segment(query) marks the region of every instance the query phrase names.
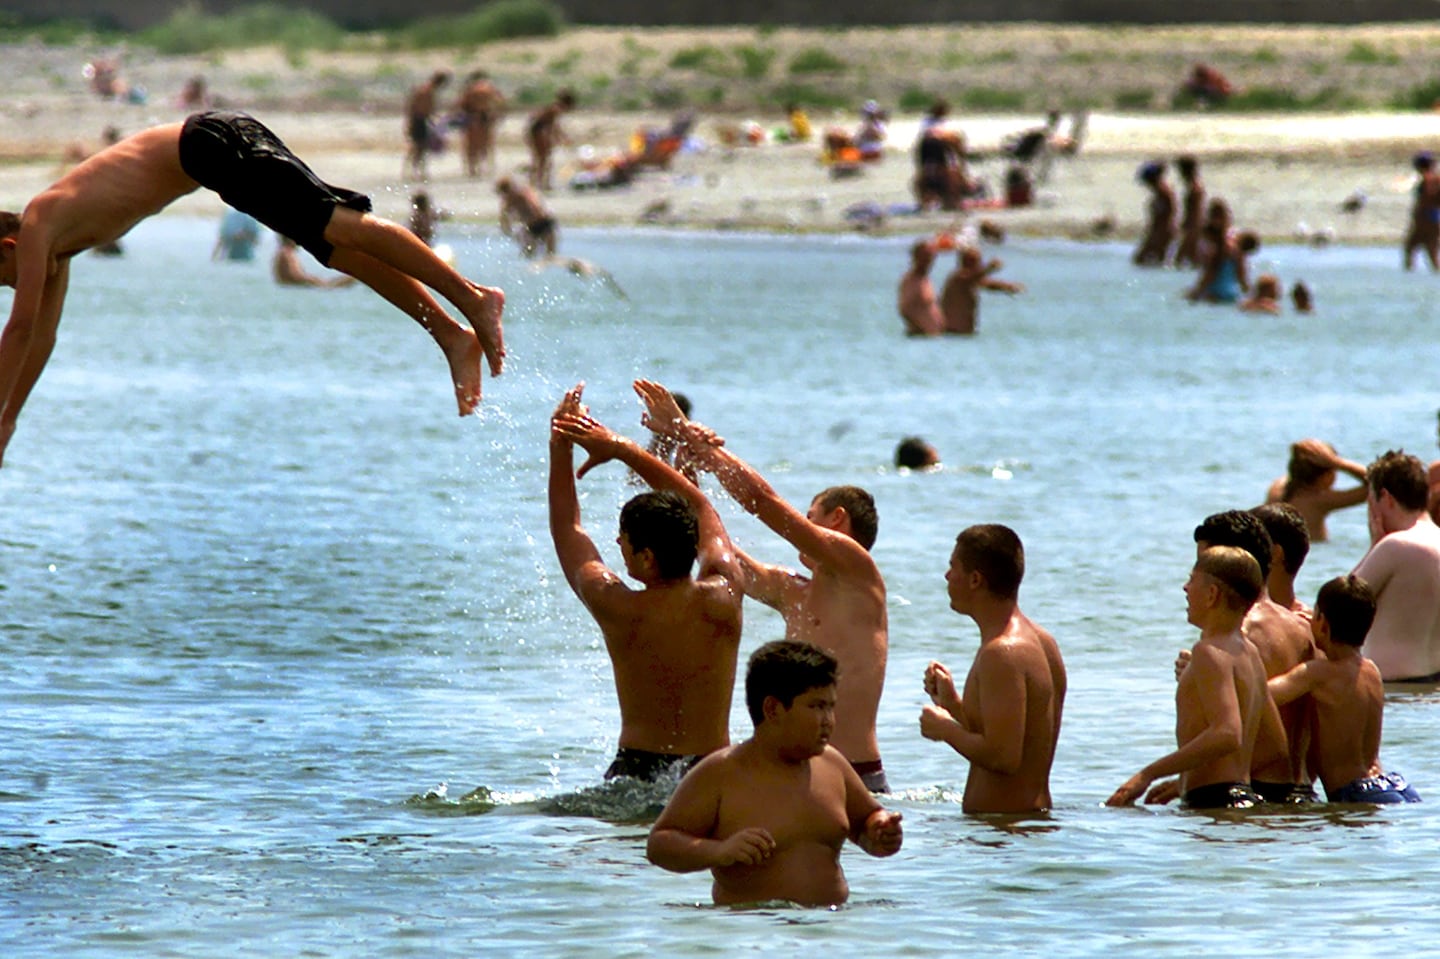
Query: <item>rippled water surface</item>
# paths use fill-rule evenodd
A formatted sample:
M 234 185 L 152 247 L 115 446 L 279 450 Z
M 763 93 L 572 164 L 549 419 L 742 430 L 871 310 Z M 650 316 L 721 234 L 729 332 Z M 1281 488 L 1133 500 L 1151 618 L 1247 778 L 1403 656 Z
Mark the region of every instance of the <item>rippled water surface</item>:
M 716 955 L 819 946 L 839 955 L 1095 954 L 1133 947 L 1147 955 L 1355 953 L 1379 936 L 1431 932 L 1440 924 L 1440 780 L 1434 695 L 1391 696 L 1382 757 L 1434 801 L 1413 807 L 1222 818 L 1167 809 L 1108 810 L 1099 805 L 1122 780 L 1173 744 L 1173 651 L 1192 640 L 1180 588 L 1194 553 L 1190 530 L 1208 512 L 1258 503 L 1296 438 L 1320 435 L 1357 460 L 1400 445 L 1428 459 L 1435 449 L 1435 278 L 1398 272 L 1395 250 L 1264 250 L 1259 265 L 1313 285 L 1318 314 L 1261 318 L 1182 303 L 1183 276 L 1132 271 L 1123 248 L 1015 241 L 1000 250 L 1025 295 L 983 301 L 980 337 L 927 343 L 902 338 L 893 305 L 904 241 L 566 233 L 566 245 L 614 271 L 628 301 L 560 272 L 531 274 L 498 242 L 452 234 L 464 272 L 506 286 L 510 370 L 487 387 L 483 416 L 456 420 L 441 356 L 415 326 L 365 291 L 277 290 L 262 265 L 210 264 L 214 223 L 167 217 L 137 229 L 124 259 L 77 262 L 59 344 L 0 471 L 0 953 L 9 956 L 529 955 Z M 890 587 L 892 654 L 879 737 L 906 829 L 905 850 L 889 861 L 845 851 L 853 900 L 839 911 L 710 908 L 707 876 L 667 874 L 644 863 L 642 841 L 665 790 L 598 786 L 619 724 L 600 636 L 558 573 L 545 522 L 546 422 L 563 389 L 581 378 L 598 417 L 641 436 L 631 379 L 656 378 L 691 396 L 696 413 L 795 501 L 840 481 L 870 487 L 882 514 L 876 555 Z M 1060 640 L 1072 677 L 1049 817 L 997 822 L 960 814 L 964 761 L 917 735 L 922 669 L 934 657 L 963 670 L 976 646 L 974 626 L 947 610 L 942 575 L 955 533 L 983 520 L 1013 525 L 1028 547 L 1022 605 Z M 1302 596 L 1358 560 L 1367 542 L 1363 510 L 1338 513 L 1299 577 Z M 585 522 L 611 562 L 617 507 L 636 490 L 614 464 L 581 481 Z M 944 455 L 941 473 L 904 476 L 887 467 L 898 438 L 923 433 Z M 722 500 L 733 535 L 760 558 L 790 563 L 790 548 Z M 782 632 L 773 613 L 750 605 L 742 654 Z

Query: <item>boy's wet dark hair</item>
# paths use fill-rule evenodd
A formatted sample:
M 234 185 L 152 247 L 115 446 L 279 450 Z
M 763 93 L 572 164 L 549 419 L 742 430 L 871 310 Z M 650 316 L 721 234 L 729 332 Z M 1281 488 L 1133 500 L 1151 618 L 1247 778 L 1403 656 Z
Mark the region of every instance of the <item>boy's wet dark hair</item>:
M 1331 639 L 1340 644 L 1357 647 L 1362 646 L 1374 619 L 1376 602 L 1374 593 L 1366 581 L 1352 573 L 1334 578 L 1323 585 L 1318 592 L 1314 610 L 1315 616 L 1324 619 L 1329 626 Z
M 983 576 L 990 592 L 1005 599 L 1015 599 L 1025 572 L 1025 558 L 1023 545 L 1017 534 L 1010 528 L 999 524 L 979 524 L 968 527 L 959 534 L 956 541 L 956 552 L 961 565 L 965 570 L 978 572 Z
M 1236 546 L 1212 546 L 1201 551 L 1194 568 L 1217 583 L 1225 596 L 1227 604 L 1232 610 L 1248 611 L 1263 591 L 1264 581 L 1259 565 L 1246 549 Z
M 1416 457 L 1401 450 L 1390 450 L 1379 457 L 1367 467 L 1366 480 L 1371 490 L 1377 497 L 1383 492 L 1388 492 L 1402 508 L 1412 511 L 1426 509 L 1429 491 L 1425 465 Z
M 556 103 L 567 109 L 575 107 L 576 101 L 576 96 L 573 90 L 567 88 L 560 90 L 556 97 Z
M 902 439 L 898 445 L 895 454 L 895 466 L 914 469 L 923 468 L 934 465 L 936 459 L 933 448 L 920 437 L 909 436 Z
M 810 643 L 791 640 L 777 640 L 761 646 L 750 656 L 745 679 L 745 694 L 747 710 L 754 724 L 758 726 L 764 720 L 763 705 L 766 696 L 774 697 L 788 709 L 797 697 L 811 690 L 836 685 L 838 673 L 838 661 L 829 653 Z
M 21 220 L 19 215 L 15 213 L 7 211 L 0 211 L 0 239 L 12 237 L 18 234 L 21 224 Z
M 1194 531 L 1194 540 L 1197 544 L 1204 543 L 1209 546 L 1222 546 L 1237 547 L 1250 553 L 1259 565 L 1262 582 L 1269 576 L 1272 540 L 1260 518 L 1244 510 L 1230 510 L 1208 516 Z
M 815 498 L 826 513 L 838 507 L 845 508 L 850 520 L 852 537 L 868 551 L 873 546 L 878 534 L 878 513 L 872 496 L 862 488 L 854 486 L 836 486 L 823 491 Z
M 642 493 L 632 498 L 622 508 L 618 525 L 634 552 L 648 548 L 654 556 L 659 574 L 666 579 L 678 579 L 688 575 L 697 555 L 699 534 L 697 516 L 691 504 L 676 492 L 666 490 Z
M 1272 503 L 1253 508 L 1250 512 L 1260 519 L 1273 543 L 1281 548 L 1285 572 L 1292 577 L 1297 574 L 1308 554 L 1310 543 L 1309 533 L 1303 517 L 1297 509 L 1287 503 Z
M 1245 231 L 1240 234 L 1237 240 L 1237 246 L 1243 252 L 1248 253 L 1252 253 L 1260 248 L 1260 240 L 1258 235 L 1252 231 Z

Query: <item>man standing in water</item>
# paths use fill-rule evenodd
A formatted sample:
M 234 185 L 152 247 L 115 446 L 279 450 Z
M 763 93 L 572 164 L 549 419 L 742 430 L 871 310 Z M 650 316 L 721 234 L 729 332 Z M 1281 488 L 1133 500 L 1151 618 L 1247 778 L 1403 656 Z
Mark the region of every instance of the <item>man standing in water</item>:
M 978 324 L 979 294 L 982 289 L 1012 294 L 1023 292 L 1023 285 L 994 278 L 992 274 L 1001 268 L 1002 262 L 997 258 L 986 263 L 978 249 L 968 244 L 960 247 L 957 254 L 957 266 L 947 277 L 942 289 L 940 304 L 943 333 L 966 335 L 975 334 Z
M 147 129 L 91 156 L 33 199 L 20 216 L 0 211 L 0 283 L 15 288 L 10 317 L 0 338 L 0 459 L 14 431 L 17 416 L 50 357 L 68 285 L 70 261 L 76 254 L 121 237 L 140 221 L 202 186 L 217 192 L 227 203 L 303 246 L 322 264 L 355 277 L 416 320 L 435 340 L 448 360 L 460 415 L 471 413 L 480 402 L 482 352 L 495 376 L 502 371 L 504 352 L 501 318 L 505 297 L 499 289 L 478 286 L 457 273 L 405 227 L 371 215 L 369 197 L 321 181 L 274 133 L 247 114 L 214 111 L 192 115 L 187 121 Z M 448 316 L 426 288 L 439 292 L 466 316 L 470 329 Z
M 1440 270 L 1440 176 L 1434 169 L 1434 158 L 1427 150 L 1414 156 L 1413 165 L 1418 176 L 1411 216 L 1411 223 L 1404 245 L 1404 265 L 1406 270 L 1413 269 L 1415 253 L 1419 250 L 1424 251 L 1433 271 Z
M 783 499 L 763 477 L 723 446 L 718 438 L 704 426 L 686 421 L 661 385 L 642 381 L 636 384 L 647 404 L 646 425 L 659 434 L 672 436 L 684 444 L 696 467 L 713 473 L 733 498 L 797 549 L 808 576 L 785 568 L 763 564 L 737 549 L 746 595 L 782 613 L 787 639 L 810 642 L 837 656 L 841 672 L 833 745 L 849 760 L 870 790 L 888 792 L 875 729 L 888 655 L 888 625 L 885 583 L 870 553 L 878 531 L 878 519 L 871 494 L 855 486 L 832 487 L 817 494 L 804 514 Z
M 751 656 L 745 681 L 746 704 L 756 729 L 750 739 L 709 756 L 684 778 L 651 830 L 646 853 L 651 862 L 673 872 L 713 871 L 712 899 L 717 904 L 786 900 L 809 906 L 833 906 L 847 901 L 849 890 L 839 858 L 847 837 L 872 856 L 883 857 L 899 852 L 903 839 L 900 814 L 882 808 L 839 752 L 827 744 L 836 720 L 837 661 L 813 644 L 784 640 L 765 644 Z
M 601 628 L 612 663 L 621 716 L 619 751 L 604 778 L 628 777 L 649 781 L 690 768 L 703 756 L 729 744 L 729 719 L 742 619 L 742 572 L 719 516 L 700 491 L 669 464 L 596 422 L 581 403 L 582 385 L 566 393 L 553 414 L 550 437 L 549 505 L 551 534 L 565 578 Z M 581 523 L 575 479 L 612 458 L 625 464 L 655 489 L 632 498 L 621 511 L 618 541 L 628 574 L 643 584 L 640 590 L 630 588 L 605 563 Z M 575 444 L 590 454 L 577 473 L 572 470 Z
M 971 763 L 962 805 L 965 813 L 1029 812 L 1050 809 L 1049 777 L 1060 730 L 1067 678 L 1060 651 L 1052 636 L 1019 611 L 1018 591 L 1024 572 L 1024 550 L 1018 535 L 1003 525 L 980 525 L 968 527 L 957 538 L 945 578 L 951 609 L 972 618 L 980 630 L 980 645 L 965 682 L 963 701 L 947 667 L 932 661 L 925 674 L 925 688 L 935 705 L 925 707 L 919 719 L 923 736 L 947 743 Z
M 1368 507 L 1372 546 L 1353 572 L 1373 588 L 1376 598 L 1376 616 L 1364 644 L 1364 655 L 1374 661 L 1386 683 L 1440 683 L 1440 530 L 1427 513 L 1428 486 L 1426 468 L 1417 457 L 1398 451 L 1388 451 L 1367 467 Z

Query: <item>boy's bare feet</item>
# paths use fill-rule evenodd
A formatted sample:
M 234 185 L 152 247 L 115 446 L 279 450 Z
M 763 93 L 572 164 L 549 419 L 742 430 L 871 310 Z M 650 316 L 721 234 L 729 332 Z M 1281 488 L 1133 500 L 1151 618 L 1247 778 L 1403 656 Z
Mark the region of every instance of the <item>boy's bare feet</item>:
M 480 363 L 482 352 L 478 339 L 473 331 L 457 325 L 457 335 L 449 341 L 440 344 L 449 364 L 458 407 L 458 415 L 463 417 L 475 411 L 481 402 L 482 390 L 482 376 Z
M 505 353 L 502 320 L 505 298 L 503 291 L 498 288 L 485 287 L 468 281 L 469 287 L 475 294 L 475 301 L 458 305 L 472 326 L 490 366 L 491 374 L 497 376 L 502 372 Z

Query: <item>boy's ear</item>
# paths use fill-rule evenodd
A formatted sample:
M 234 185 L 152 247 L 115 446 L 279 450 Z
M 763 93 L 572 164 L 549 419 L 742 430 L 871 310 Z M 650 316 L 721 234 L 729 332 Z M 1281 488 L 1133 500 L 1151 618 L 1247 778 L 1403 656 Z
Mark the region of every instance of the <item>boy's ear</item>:
M 772 695 L 766 695 L 762 702 L 762 715 L 765 720 L 770 720 L 776 717 L 784 707 L 780 700 L 776 697 Z

